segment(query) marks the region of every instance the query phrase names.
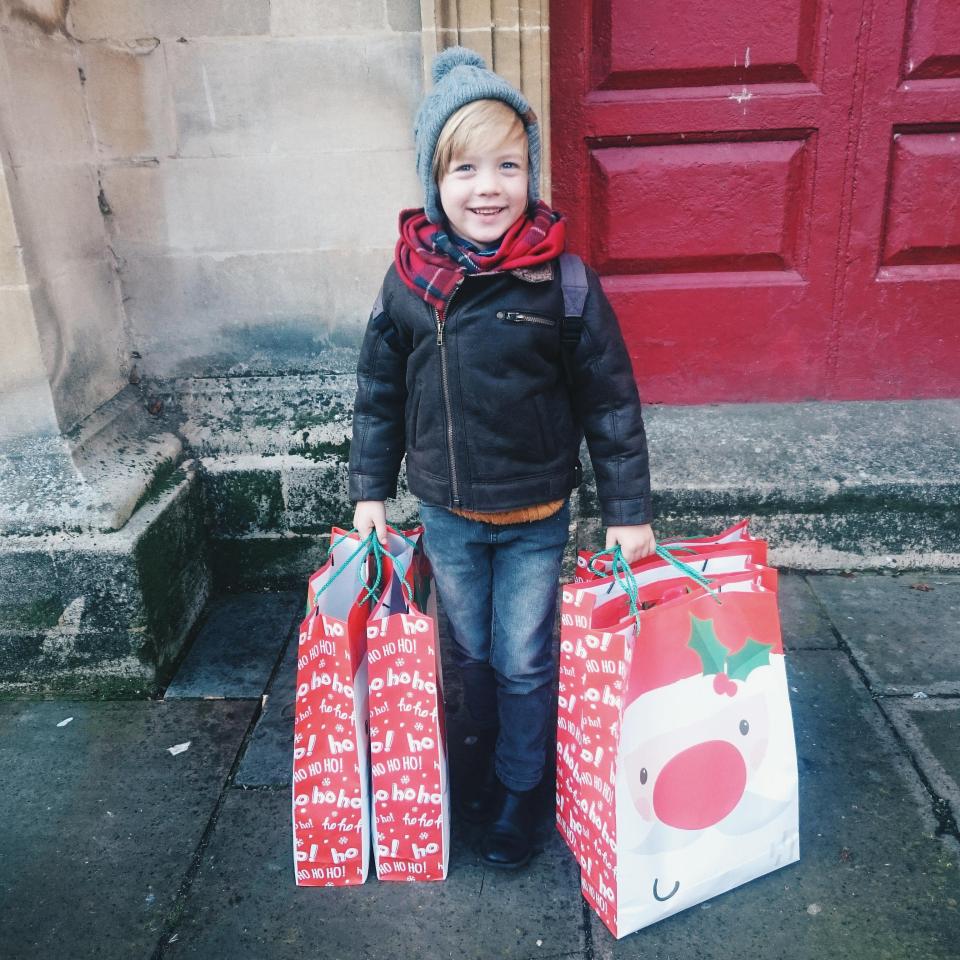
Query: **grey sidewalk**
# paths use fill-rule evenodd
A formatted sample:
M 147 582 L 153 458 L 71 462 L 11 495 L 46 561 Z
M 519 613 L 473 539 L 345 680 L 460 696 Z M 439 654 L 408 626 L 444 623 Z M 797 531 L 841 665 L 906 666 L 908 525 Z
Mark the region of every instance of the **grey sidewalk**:
M 960 953 L 960 880 L 958 876 L 960 794 L 960 575 L 783 575 L 781 603 L 801 775 L 801 862 L 616 942 L 582 902 L 574 862 L 550 822 L 549 796 L 544 798 L 540 851 L 528 870 L 512 876 L 485 869 L 476 855 L 478 832 L 454 822 L 450 875 L 443 884 L 386 884 L 372 878 L 360 889 L 297 888 L 293 885 L 289 789 L 295 633 L 302 598 L 290 593 L 233 594 L 216 600 L 164 701 L 8 701 L 0 703 L 0 956 L 7 960 L 210 958 L 517 958 L 811 958 L 956 958 Z M 448 671 L 447 698 L 454 763 L 463 731 L 459 691 Z

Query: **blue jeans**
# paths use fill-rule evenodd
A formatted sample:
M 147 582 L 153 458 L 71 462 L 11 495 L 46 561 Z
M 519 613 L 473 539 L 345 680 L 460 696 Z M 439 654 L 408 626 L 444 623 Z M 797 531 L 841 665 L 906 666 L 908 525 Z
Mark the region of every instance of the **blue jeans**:
M 546 762 L 546 746 L 553 720 L 553 687 L 556 667 L 553 642 L 559 577 L 563 553 L 568 537 L 569 503 L 557 514 L 544 520 L 506 525 L 496 525 L 463 518 L 442 507 L 420 504 L 425 550 L 432 566 L 439 595 L 449 620 L 455 659 L 462 675 L 466 705 L 480 733 L 498 731 L 495 754 L 496 773 L 503 784 L 512 790 L 528 790 L 540 783 Z

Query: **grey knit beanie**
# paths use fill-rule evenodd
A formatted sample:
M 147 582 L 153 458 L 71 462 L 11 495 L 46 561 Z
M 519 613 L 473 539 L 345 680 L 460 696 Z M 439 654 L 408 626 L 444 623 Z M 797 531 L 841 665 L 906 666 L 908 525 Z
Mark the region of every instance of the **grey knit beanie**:
M 503 78 L 486 68 L 485 62 L 479 54 L 467 48 L 457 46 L 446 49 L 435 57 L 432 67 L 433 88 L 425 95 L 417 114 L 414 127 L 417 156 L 417 168 L 424 192 L 426 215 L 431 222 L 440 224 L 444 217 L 437 186 L 432 173 L 433 158 L 441 131 L 451 115 L 466 104 L 479 99 L 494 99 L 502 101 L 517 111 L 527 133 L 529 162 L 528 193 L 531 204 L 538 199 L 541 145 L 538 121 L 534 112 L 523 95 Z

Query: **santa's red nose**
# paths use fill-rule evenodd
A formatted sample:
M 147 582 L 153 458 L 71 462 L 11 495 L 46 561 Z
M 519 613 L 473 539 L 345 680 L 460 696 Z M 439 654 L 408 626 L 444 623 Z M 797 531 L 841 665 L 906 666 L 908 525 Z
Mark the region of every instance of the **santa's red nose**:
M 735 808 L 743 793 L 746 781 L 746 766 L 740 751 L 728 741 L 716 740 L 697 744 L 681 752 L 668 761 L 657 778 L 653 793 L 653 803 L 656 816 L 667 825 L 682 829 L 702 829 L 718 822 Z

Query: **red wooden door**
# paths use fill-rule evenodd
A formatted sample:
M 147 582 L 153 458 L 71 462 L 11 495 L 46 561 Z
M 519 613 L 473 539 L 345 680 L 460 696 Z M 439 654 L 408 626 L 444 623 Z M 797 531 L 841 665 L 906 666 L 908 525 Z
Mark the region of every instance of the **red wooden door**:
M 860 133 L 850 188 L 849 228 L 842 238 L 835 346 L 828 370 L 829 395 L 839 398 L 960 397 L 960 3 L 953 0 L 888 0 L 875 4 L 866 32 L 862 102 L 853 117 Z
M 957 342 L 951 328 L 959 247 L 957 206 L 932 224 L 910 191 L 925 188 L 924 177 L 957 173 L 946 104 L 957 114 L 957 4 L 948 0 L 913 0 L 910 15 L 919 25 L 913 34 L 905 30 L 906 10 L 872 16 L 873 0 L 762 0 L 750 5 L 701 0 L 561 0 L 551 5 L 551 92 L 554 204 L 569 213 L 571 245 L 599 271 L 621 321 L 646 401 L 689 402 L 960 394 Z M 941 320 L 916 343 L 916 288 L 920 286 Z M 900 79 L 912 70 L 937 75 L 924 80 L 932 92 L 911 100 Z M 904 373 L 904 350 L 924 359 L 926 389 L 918 390 L 919 375 Z M 923 125 L 938 117 L 934 146 Z M 919 50 L 910 67 L 903 36 Z

